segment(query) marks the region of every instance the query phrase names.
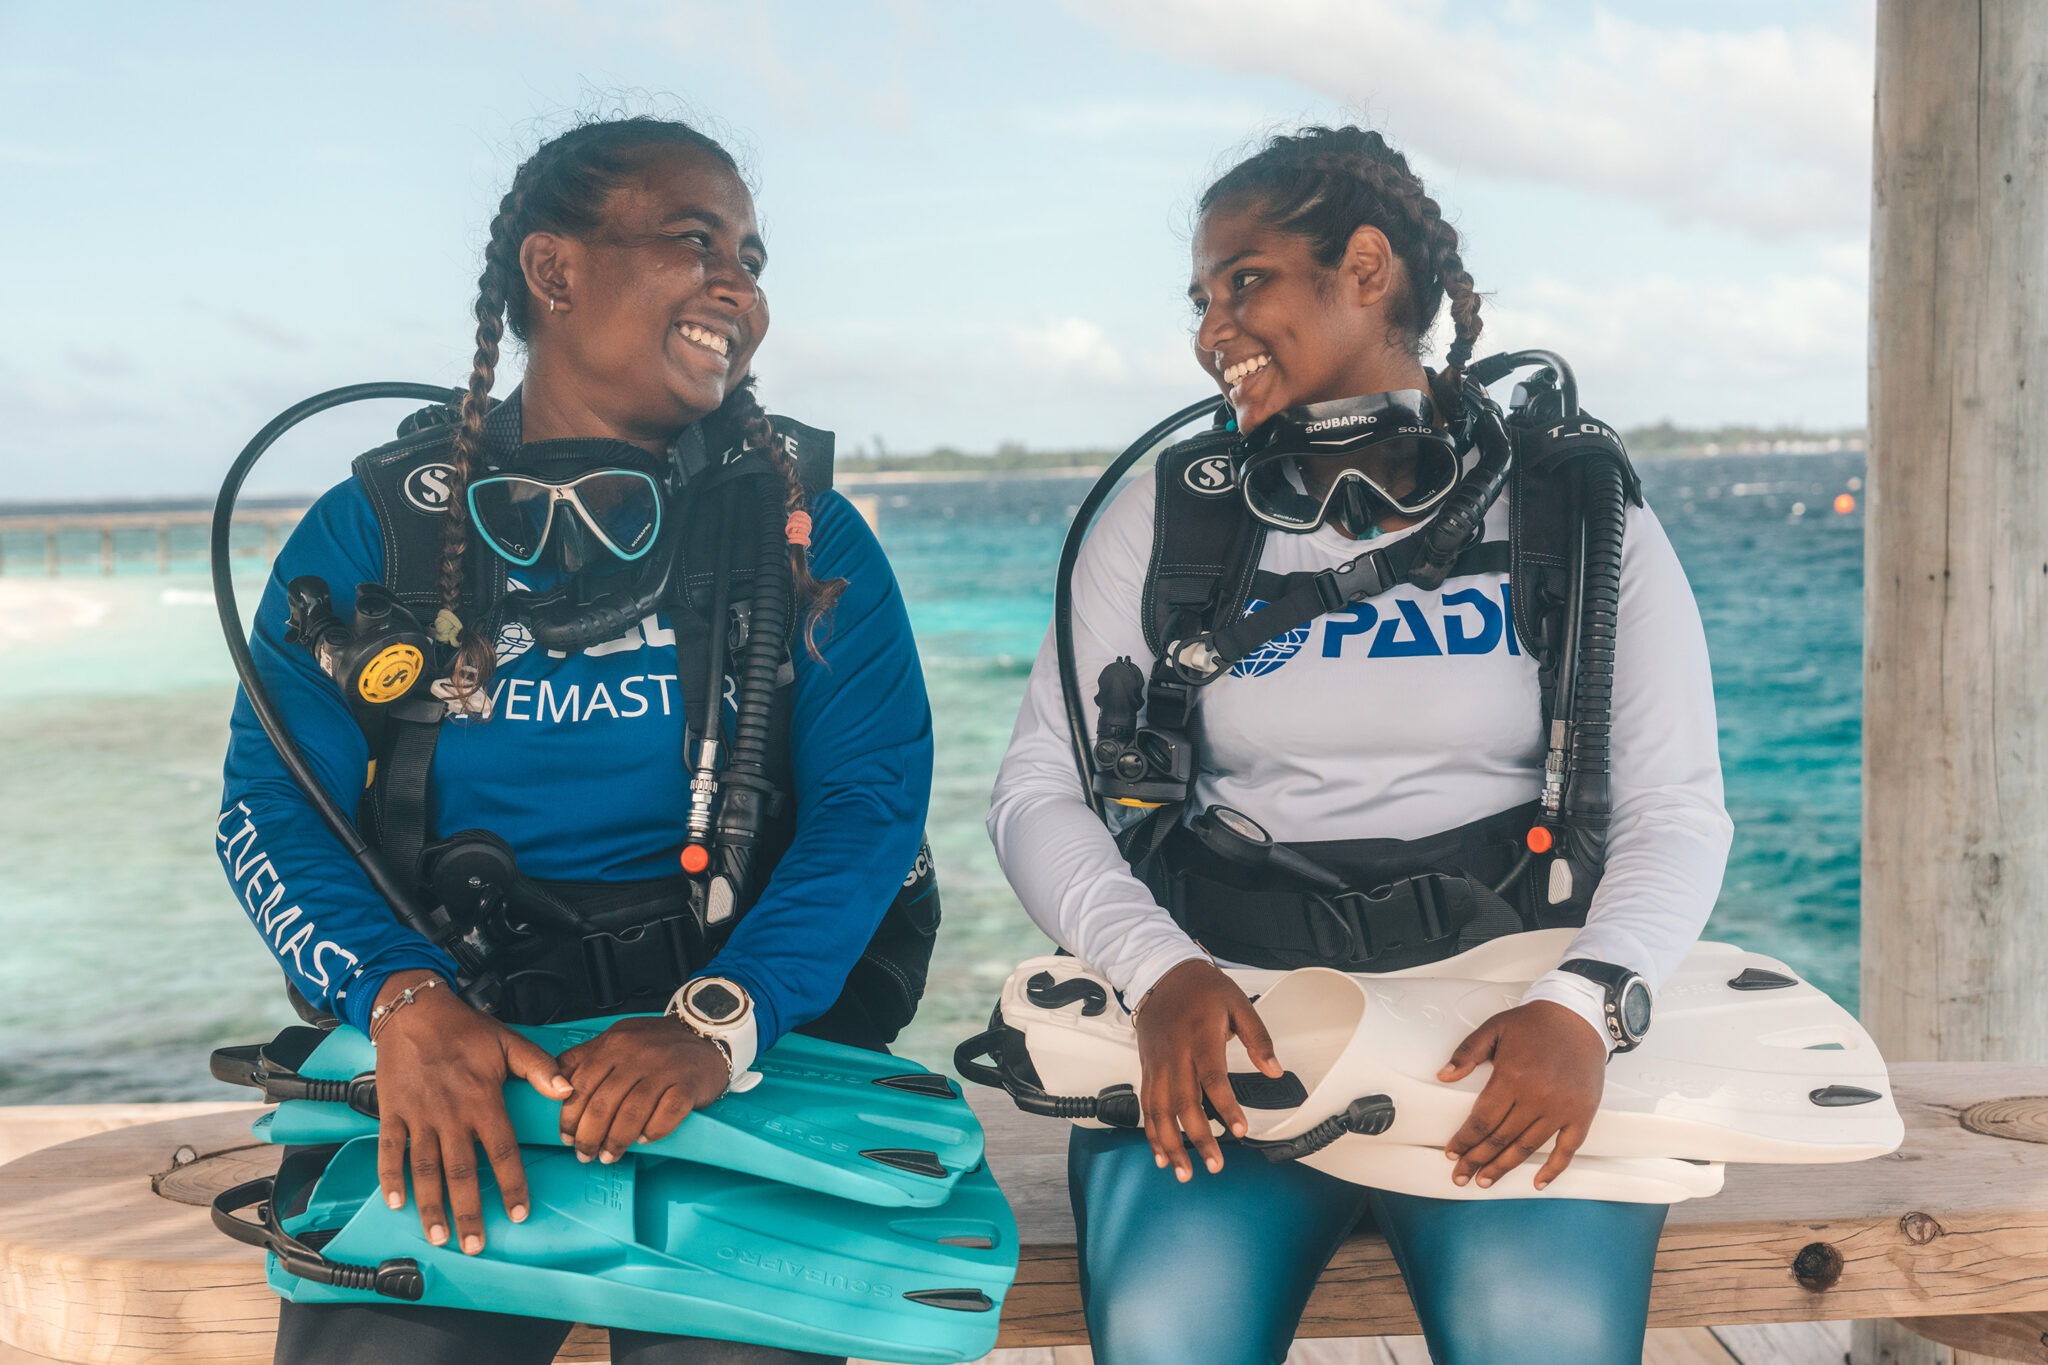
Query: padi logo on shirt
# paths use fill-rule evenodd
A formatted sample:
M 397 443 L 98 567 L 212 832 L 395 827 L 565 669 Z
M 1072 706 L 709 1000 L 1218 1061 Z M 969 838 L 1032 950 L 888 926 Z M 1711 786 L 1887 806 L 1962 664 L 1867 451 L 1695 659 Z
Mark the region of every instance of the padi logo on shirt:
M 452 493 L 454 472 L 452 464 L 435 462 L 419 466 L 408 474 L 402 484 L 403 495 L 414 508 L 423 513 L 433 515 L 444 514 L 448 509 Z
M 1233 677 L 1256 678 L 1271 674 L 1303 650 L 1315 631 L 1321 633 L 1320 658 L 1402 659 L 1484 655 L 1502 652 L 1515 657 L 1522 653 L 1514 631 L 1509 585 L 1504 581 L 1494 588 L 1469 587 L 1416 600 L 1405 598 L 1351 604 L 1314 622 L 1272 639 L 1229 669 Z M 1246 616 L 1267 604 L 1256 599 L 1247 604 Z
M 1204 496 L 1219 496 L 1230 492 L 1235 485 L 1235 471 L 1228 455 L 1214 455 L 1193 461 L 1184 472 L 1182 479 L 1191 492 Z
M 1313 624 L 1305 624 L 1282 635 L 1272 638 L 1230 668 L 1231 676 L 1247 678 L 1264 676 L 1278 669 L 1296 654 L 1308 642 Z M 1244 615 L 1248 616 L 1268 605 L 1264 600 L 1254 599 L 1248 602 Z

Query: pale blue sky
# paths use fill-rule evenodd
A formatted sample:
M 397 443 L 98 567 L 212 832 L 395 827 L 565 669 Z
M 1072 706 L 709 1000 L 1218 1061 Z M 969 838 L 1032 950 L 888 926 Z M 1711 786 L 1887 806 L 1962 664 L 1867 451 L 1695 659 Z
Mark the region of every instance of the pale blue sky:
M 1258 135 L 1305 120 L 1368 120 L 1409 151 L 1467 240 L 1466 262 L 1490 300 L 1488 344 L 1551 345 L 1576 362 L 1589 409 L 1612 421 L 1860 423 L 1863 415 L 1872 21 L 1867 0 L 1609 7 L 1544 0 L 1114 0 L 1003 5 L 419 0 L 406 5 L 0 3 L 0 205 L 18 251 L 0 302 L 0 499 L 204 493 L 257 425 L 304 394 L 364 378 L 462 379 L 471 349 L 470 301 L 487 219 L 519 158 L 583 110 L 686 110 L 731 141 L 752 170 L 769 239 L 774 326 L 756 365 L 769 404 L 866 448 L 1117 446 L 1165 410 L 1200 394 L 1183 295 L 1190 205 L 1208 179 Z M 332 421 L 282 451 L 260 486 L 294 490 L 330 484 L 390 423 L 385 412 Z

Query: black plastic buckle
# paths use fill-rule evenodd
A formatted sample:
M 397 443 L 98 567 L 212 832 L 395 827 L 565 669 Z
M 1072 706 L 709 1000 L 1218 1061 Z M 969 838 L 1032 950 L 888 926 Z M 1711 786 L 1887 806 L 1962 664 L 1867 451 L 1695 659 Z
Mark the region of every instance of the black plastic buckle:
M 1376 550 L 1368 552 L 1333 570 L 1326 570 L 1316 576 L 1316 587 L 1328 611 L 1334 611 L 1350 603 L 1382 594 L 1396 583 L 1384 551 Z M 1333 601 L 1329 597 L 1333 591 L 1342 594 Z
M 1357 930 L 1357 942 L 1363 949 L 1354 961 L 1371 962 L 1391 952 L 1441 941 L 1455 930 L 1449 923 L 1449 907 L 1442 873 L 1425 873 L 1375 887 L 1371 891 L 1342 893 L 1334 899 Z

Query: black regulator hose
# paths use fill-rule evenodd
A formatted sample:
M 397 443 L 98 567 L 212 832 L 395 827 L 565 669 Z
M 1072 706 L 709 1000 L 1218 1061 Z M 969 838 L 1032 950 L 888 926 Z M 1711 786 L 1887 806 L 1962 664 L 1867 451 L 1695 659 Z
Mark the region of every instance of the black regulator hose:
M 1098 512 L 1128 470 L 1184 426 L 1220 411 L 1225 400 L 1217 394 L 1186 406 L 1151 427 L 1105 468 L 1081 503 L 1065 536 L 1055 578 L 1054 632 L 1061 691 L 1069 726 L 1071 747 L 1085 799 L 1098 816 L 1103 815 L 1103 800 L 1093 787 L 1088 731 L 1077 674 L 1072 623 L 1072 577 L 1085 536 Z
M 1585 511 L 1574 688 L 1571 701 L 1573 726 L 1569 772 L 1560 809 L 1564 821 L 1586 845 L 1573 851 L 1594 867 L 1602 864 L 1611 810 L 1609 779 L 1613 682 L 1627 497 L 1622 468 L 1607 460 L 1587 460 L 1580 469 L 1580 493 Z
M 1409 573 L 1408 581 L 1426 590 L 1440 588 L 1459 555 L 1480 536 L 1487 514 L 1499 498 L 1512 466 L 1512 447 L 1498 411 L 1479 385 L 1469 385 L 1467 397 L 1478 413 L 1475 436 L 1481 455 L 1471 474 L 1462 479 L 1421 534 L 1424 547 L 1423 557 Z
M 436 926 L 434 918 L 418 901 L 412 889 L 391 874 L 349 817 L 322 786 L 259 675 L 246 639 L 232 582 L 231 535 L 236 502 L 248 474 L 271 446 L 294 426 L 322 412 L 354 402 L 381 399 L 404 399 L 439 404 L 461 401 L 463 389 L 390 380 L 346 386 L 315 395 L 285 410 L 260 430 L 232 464 L 221 486 L 212 518 L 210 547 L 212 584 L 223 636 L 246 699 L 285 767 L 321 819 L 405 926 L 451 953 L 465 977 L 481 979 L 486 973 L 481 955 L 453 932 L 452 922 Z
M 785 512 L 771 490 L 761 495 L 759 547 L 745 638 L 735 671 L 735 723 L 717 826 L 714 878 L 730 878 L 729 892 L 736 898 L 746 892 L 756 846 L 767 826 L 775 788 L 768 765 L 774 693 L 793 616 L 793 578 Z M 723 699 L 714 695 L 708 699 L 707 726 L 719 722 Z M 727 629 L 726 623 L 715 622 L 712 629 Z

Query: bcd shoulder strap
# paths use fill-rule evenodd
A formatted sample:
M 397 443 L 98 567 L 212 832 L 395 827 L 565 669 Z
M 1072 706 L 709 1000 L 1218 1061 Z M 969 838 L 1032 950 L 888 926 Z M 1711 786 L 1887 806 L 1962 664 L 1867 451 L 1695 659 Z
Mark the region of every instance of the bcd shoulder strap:
M 1237 433 L 1213 430 L 1169 448 L 1157 458 L 1154 528 L 1141 608 L 1147 643 L 1157 657 L 1169 642 L 1200 630 L 1206 622 L 1233 618 L 1242 611 L 1265 541 L 1266 527 L 1245 513 L 1238 491 Z

